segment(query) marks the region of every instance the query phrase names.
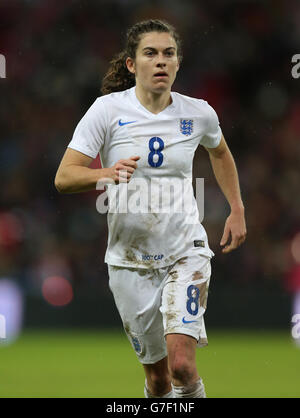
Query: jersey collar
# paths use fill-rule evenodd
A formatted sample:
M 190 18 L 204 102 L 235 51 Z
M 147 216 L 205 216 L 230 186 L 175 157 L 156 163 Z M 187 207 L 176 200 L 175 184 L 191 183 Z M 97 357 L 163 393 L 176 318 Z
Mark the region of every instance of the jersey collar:
M 149 116 L 153 118 L 158 118 L 161 116 L 175 111 L 176 106 L 175 99 L 175 94 L 171 91 L 172 102 L 171 104 L 167 106 L 164 110 L 157 114 L 152 113 L 141 104 L 136 95 L 136 86 L 135 86 L 130 89 L 130 96 L 132 101 L 136 107 L 141 109 L 142 110 Z

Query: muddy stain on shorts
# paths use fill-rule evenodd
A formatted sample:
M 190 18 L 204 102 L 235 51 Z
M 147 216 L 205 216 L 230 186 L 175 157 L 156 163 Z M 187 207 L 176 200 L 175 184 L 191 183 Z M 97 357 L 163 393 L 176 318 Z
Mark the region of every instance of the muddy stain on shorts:
M 123 322 L 123 326 L 126 333 L 130 335 L 130 328 L 129 323 L 125 322 L 124 324 Z
M 176 270 L 169 272 L 170 277 L 171 276 L 174 281 L 178 279 L 179 276 L 177 270 Z
M 167 301 L 167 307 L 166 318 L 167 324 L 166 328 L 168 331 L 175 326 L 177 322 L 178 316 L 177 312 L 174 312 L 173 308 L 175 304 L 175 299 L 174 286 L 170 285 L 172 286 L 168 286 Z M 177 271 L 172 272 L 174 273 L 178 276 L 178 275 Z
M 206 309 L 207 305 L 208 293 L 208 280 L 203 283 L 201 283 L 197 285 L 195 285 L 199 290 L 199 302 L 200 306 Z M 203 274 L 199 271 L 195 271 L 193 274 L 193 281 L 197 281 L 203 279 Z
M 193 274 L 192 279 L 194 281 L 201 280 L 203 278 L 203 274 L 199 271 L 195 271 Z
M 208 293 L 208 283 L 207 281 L 205 282 L 195 286 L 199 289 L 200 293 L 199 296 L 199 300 L 200 306 L 206 309 L 207 305 Z
M 178 260 L 178 264 L 181 265 L 186 264 L 186 262 L 188 258 L 187 256 L 185 257 L 184 257 Z

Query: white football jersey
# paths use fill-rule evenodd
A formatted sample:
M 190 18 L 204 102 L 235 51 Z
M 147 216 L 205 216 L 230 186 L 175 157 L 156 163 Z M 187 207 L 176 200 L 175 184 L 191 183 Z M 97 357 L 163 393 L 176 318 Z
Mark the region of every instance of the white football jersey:
M 97 99 L 79 123 L 69 147 L 93 158 L 99 153 L 102 167 L 112 167 L 119 159 L 126 159 L 132 156 L 140 156 L 137 167 L 129 183 L 105 186 L 108 197 L 108 224 L 109 234 L 105 262 L 111 265 L 135 268 L 159 268 L 171 265 L 180 258 L 194 254 L 203 255 L 210 258 L 214 255 L 209 247 L 205 230 L 199 220 L 199 212 L 192 185 L 192 169 L 194 153 L 199 144 L 209 148 L 216 148 L 221 140 L 222 134 L 216 112 L 206 101 L 171 92 L 172 103 L 159 114 L 153 114 L 140 103 L 133 88 L 103 96 Z

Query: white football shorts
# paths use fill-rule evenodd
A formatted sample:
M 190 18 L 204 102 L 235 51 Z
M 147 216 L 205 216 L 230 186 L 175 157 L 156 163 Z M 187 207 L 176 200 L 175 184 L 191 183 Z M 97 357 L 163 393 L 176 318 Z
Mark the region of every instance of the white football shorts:
M 176 333 L 188 335 L 194 337 L 198 342 L 199 347 L 207 346 L 207 337 L 203 315 L 206 309 L 209 284 L 211 273 L 211 266 L 210 259 L 201 255 L 194 255 L 182 258 L 170 266 L 158 269 L 138 269 L 108 265 L 109 285 L 122 320 L 125 331 L 141 363 L 146 364 L 154 364 L 167 356 L 165 337 L 167 334 Z

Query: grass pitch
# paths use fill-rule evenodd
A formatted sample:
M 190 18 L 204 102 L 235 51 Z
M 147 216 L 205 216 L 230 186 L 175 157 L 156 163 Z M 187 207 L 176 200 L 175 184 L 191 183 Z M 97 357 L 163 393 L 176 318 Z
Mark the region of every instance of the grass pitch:
M 142 367 L 137 360 L 134 352 L 122 331 L 111 332 L 62 331 L 58 332 L 26 332 L 13 344 L 6 346 L 0 346 L 0 397 L 60 397 L 143 398 L 144 375 Z M 208 397 L 300 397 L 300 348 L 296 348 L 288 332 L 224 332 L 210 331 L 209 336 L 209 346 L 198 350 L 197 354 L 198 370 L 205 383 Z

